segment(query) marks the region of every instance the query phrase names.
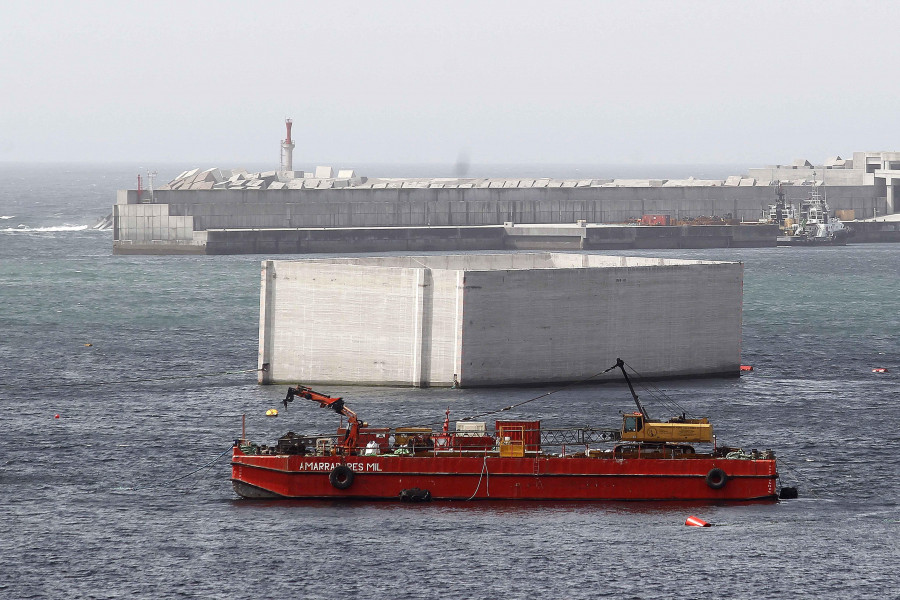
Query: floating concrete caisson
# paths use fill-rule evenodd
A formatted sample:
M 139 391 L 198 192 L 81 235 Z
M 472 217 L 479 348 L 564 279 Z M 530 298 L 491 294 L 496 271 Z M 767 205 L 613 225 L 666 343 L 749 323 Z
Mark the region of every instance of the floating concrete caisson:
M 268 261 L 262 263 L 259 351 L 260 383 L 278 383 L 443 386 L 488 386 L 580 381 L 600 372 L 621 356 L 646 377 L 731 376 L 739 375 L 743 268 L 741 263 L 557 253 L 518 253 L 414 256 L 395 256 Z

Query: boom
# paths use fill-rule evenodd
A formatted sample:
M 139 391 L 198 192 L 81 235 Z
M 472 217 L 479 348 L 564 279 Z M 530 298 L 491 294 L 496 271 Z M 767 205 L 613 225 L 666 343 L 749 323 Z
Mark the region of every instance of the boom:
M 339 446 L 342 450 L 342 454 L 347 455 L 354 452 L 358 443 L 360 423 L 355 412 L 346 407 L 343 399 L 339 397 L 335 398 L 315 391 L 305 386 L 299 385 L 295 387 L 289 387 L 286 396 L 283 401 L 285 408 L 297 396 L 320 403 L 320 408 L 330 408 L 339 414 L 346 416 L 348 420 L 347 433 Z
M 624 368 L 625 363 L 621 358 L 617 358 L 616 366 L 620 369 L 624 377 L 639 411 L 647 422 L 650 418 L 647 412 L 641 403 Z

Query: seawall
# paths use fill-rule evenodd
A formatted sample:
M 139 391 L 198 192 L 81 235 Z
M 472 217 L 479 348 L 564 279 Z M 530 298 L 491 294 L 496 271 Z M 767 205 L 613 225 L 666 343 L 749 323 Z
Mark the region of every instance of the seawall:
M 191 254 L 225 255 L 236 254 L 300 254 L 358 252 L 476 251 L 516 249 L 549 250 L 672 249 L 726 247 L 772 247 L 776 244 L 777 228 L 772 225 L 643 226 L 552 225 L 505 225 L 457 227 L 298 228 L 294 229 L 228 229 L 202 231 L 203 243 L 115 243 L 115 254 L 153 254 L 168 255 Z

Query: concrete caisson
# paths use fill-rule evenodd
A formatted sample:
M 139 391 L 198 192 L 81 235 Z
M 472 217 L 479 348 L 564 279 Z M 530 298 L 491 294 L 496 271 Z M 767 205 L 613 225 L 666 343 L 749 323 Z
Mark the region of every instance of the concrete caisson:
M 578 381 L 595 375 L 621 358 L 647 377 L 734 376 L 739 374 L 743 267 L 741 263 L 559 253 L 512 253 L 414 256 L 393 256 L 263 261 L 262 266 L 259 337 L 260 383 L 450 386 L 455 383 L 467 387 Z

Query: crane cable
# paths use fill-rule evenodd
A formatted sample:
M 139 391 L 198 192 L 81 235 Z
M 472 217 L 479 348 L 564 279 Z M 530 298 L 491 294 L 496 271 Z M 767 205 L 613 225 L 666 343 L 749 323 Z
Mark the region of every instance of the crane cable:
M 507 411 L 559 392 L 567 389 L 573 386 L 585 383 L 610 371 L 618 367 L 614 365 L 604 370 L 594 374 L 586 378 L 572 382 L 562 387 L 539 395 L 515 404 L 499 409 L 465 417 L 458 420 L 463 421 L 469 421 L 493 414 Z M 443 421 L 424 424 L 427 425 L 443 424 Z

